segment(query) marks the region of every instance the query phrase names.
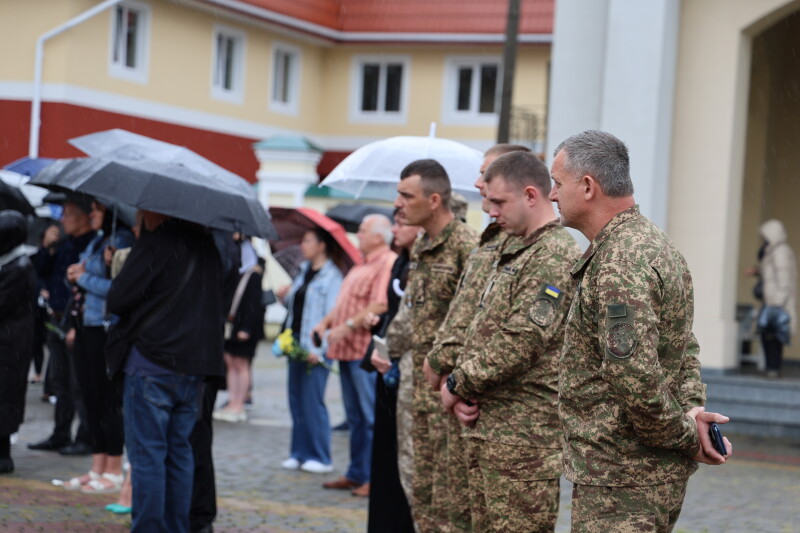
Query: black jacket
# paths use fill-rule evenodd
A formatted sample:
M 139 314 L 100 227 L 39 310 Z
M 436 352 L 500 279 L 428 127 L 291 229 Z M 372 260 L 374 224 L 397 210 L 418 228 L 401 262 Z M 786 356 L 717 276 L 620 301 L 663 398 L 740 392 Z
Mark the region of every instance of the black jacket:
M 21 256 L 0 266 L 0 435 L 9 435 L 16 432 L 24 417 L 25 392 L 33 345 L 33 297 L 35 282 L 34 267 L 27 256 Z M 24 218 L 19 214 L 10 215 L 6 210 L 0 217 L 0 256 L 10 252 L 25 241 Z
M 121 271 L 112 283 L 107 299 L 107 311 L 122 316 L 118 326 L 130 333 L 141 327 L 134 343 L 144 357 L 179 374 L 214 376 L 226 374 L 223 359 L 223 326 L 222 265 L 212 237 L 200 226 L 171 218 L 152 232 L 144 231 L 133 247 Z M 197 260 L 190 279 L 179 295 L 163 309 L 158 310 L 161 302 L 167 301 L 181 283 L 193 255 Z M 109 375 L 114 376 L 124 365 L 124 361 L 107 360 Z M 157 310 L 159 314 L 153 319 L 148 318 Z
M 34 258 L 37 276 L 42 280 L 42 285 L 50 293 L 49 304 L 54 310 L 60 313 L 65 310 L 71 299 L 71 288 L 66 279 L 66 271 L 69 266 L 78 262 L 80 254 L 96 236 L 96 232 L 92 230 L 78 237 L 68 237 L 49 248 L 40 248 L 39 252 Z

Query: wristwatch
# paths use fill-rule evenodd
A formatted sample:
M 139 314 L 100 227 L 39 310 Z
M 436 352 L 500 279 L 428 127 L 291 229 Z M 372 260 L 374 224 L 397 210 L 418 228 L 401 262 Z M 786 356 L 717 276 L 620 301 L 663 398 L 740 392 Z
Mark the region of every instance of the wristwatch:
M 455 389 L 457 385 L 457 381 L 455 375 L 451 373 L 448 377 L 446 381 L 446 387 L 448 391 L 452 394 L 457 396 L 458 394 Z
M 348 318 L 345 323 L 348 328 L 355 330 L 356 328 L 355 324 L 352 318 Z

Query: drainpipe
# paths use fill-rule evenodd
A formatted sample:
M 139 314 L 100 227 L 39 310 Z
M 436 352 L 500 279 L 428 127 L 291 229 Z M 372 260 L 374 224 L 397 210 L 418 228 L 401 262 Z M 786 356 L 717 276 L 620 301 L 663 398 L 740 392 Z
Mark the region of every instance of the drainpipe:
M 42 67 L 44 56 L 44 45 L 47 40 L 93 17 L 103 11 L 121 2 L 123 0 L 107 0 L 80 14 L 54 29 L 43 34 L 37 39 L 35 53 L 34 81 L 31 111 L 29 149 L 29 158 L 38 158 L 41 105 Z

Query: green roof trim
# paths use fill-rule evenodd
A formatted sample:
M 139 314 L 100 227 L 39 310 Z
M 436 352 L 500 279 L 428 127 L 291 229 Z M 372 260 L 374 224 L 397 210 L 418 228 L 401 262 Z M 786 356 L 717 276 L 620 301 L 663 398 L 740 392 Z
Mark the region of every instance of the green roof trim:
M 253 148 L 257 150 L 292 151 L 315 151 L 320 153 L 324 152 L 324 150 L 302 135 L 294 135 L 278 134 L 253 144 Z
M 325 186 L 310 185 L 307 189 L 304 196 L 306 197 L 327 198 L 355 199 L 355 196 L 343 191 L 342 191 Z

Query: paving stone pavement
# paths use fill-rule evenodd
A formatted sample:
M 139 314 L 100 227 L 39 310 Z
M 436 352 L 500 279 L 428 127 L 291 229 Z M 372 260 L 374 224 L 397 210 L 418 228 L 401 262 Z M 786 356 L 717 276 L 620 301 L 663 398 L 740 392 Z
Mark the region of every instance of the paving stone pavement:
M 246 424 L 215 423 L 215 458 L 220 513 L 214 527 L 217 532 L 360 532 L 366 529 L 366 500 L 350 496 L 350 492 L 323 490 L 322 482 L 340 475 L 347 466 L 348 440 L 346 432 L 333 432 L 333 450 L 335 471 L 327 476 L 280 469 L 280 462 L 287 457 L 290 435 L 290 423 L 285 390 L 285 361 L 275 359 L 263 345 L 255 362 L 254 407 Z M 768 440 L 731 436 L 734 443 L 735 458 L 725 467 L 703 467 L 691 478 L 682 514 L 675 529 L 677 533 L 755 532 L 800 533 L 800 442 Z M 129 529 L 129 517 L 113 515 L 102 507 L 116 500 L 115 495 L 88 495 L 66 491 L 49 483 L 54 479 L 65 479 L 86 471 L 90 465 L 89 457 L 64 457 L 52 452 L 29 451 L 24 444 L 47 437 L 52 427 L 53 407 L 40 401 L 41 387 L 30 387 L 26 418 L 12 451 L 17 468 L 14 474 L 0 476 L 0 532 L 120 532 Z M 338 377 L 331 376 L 327 392 L 331 422 L 335 424 L 344 419 Z M 570 484 L 562 479 L 561 510 L 556 532 L 569 532 Z

